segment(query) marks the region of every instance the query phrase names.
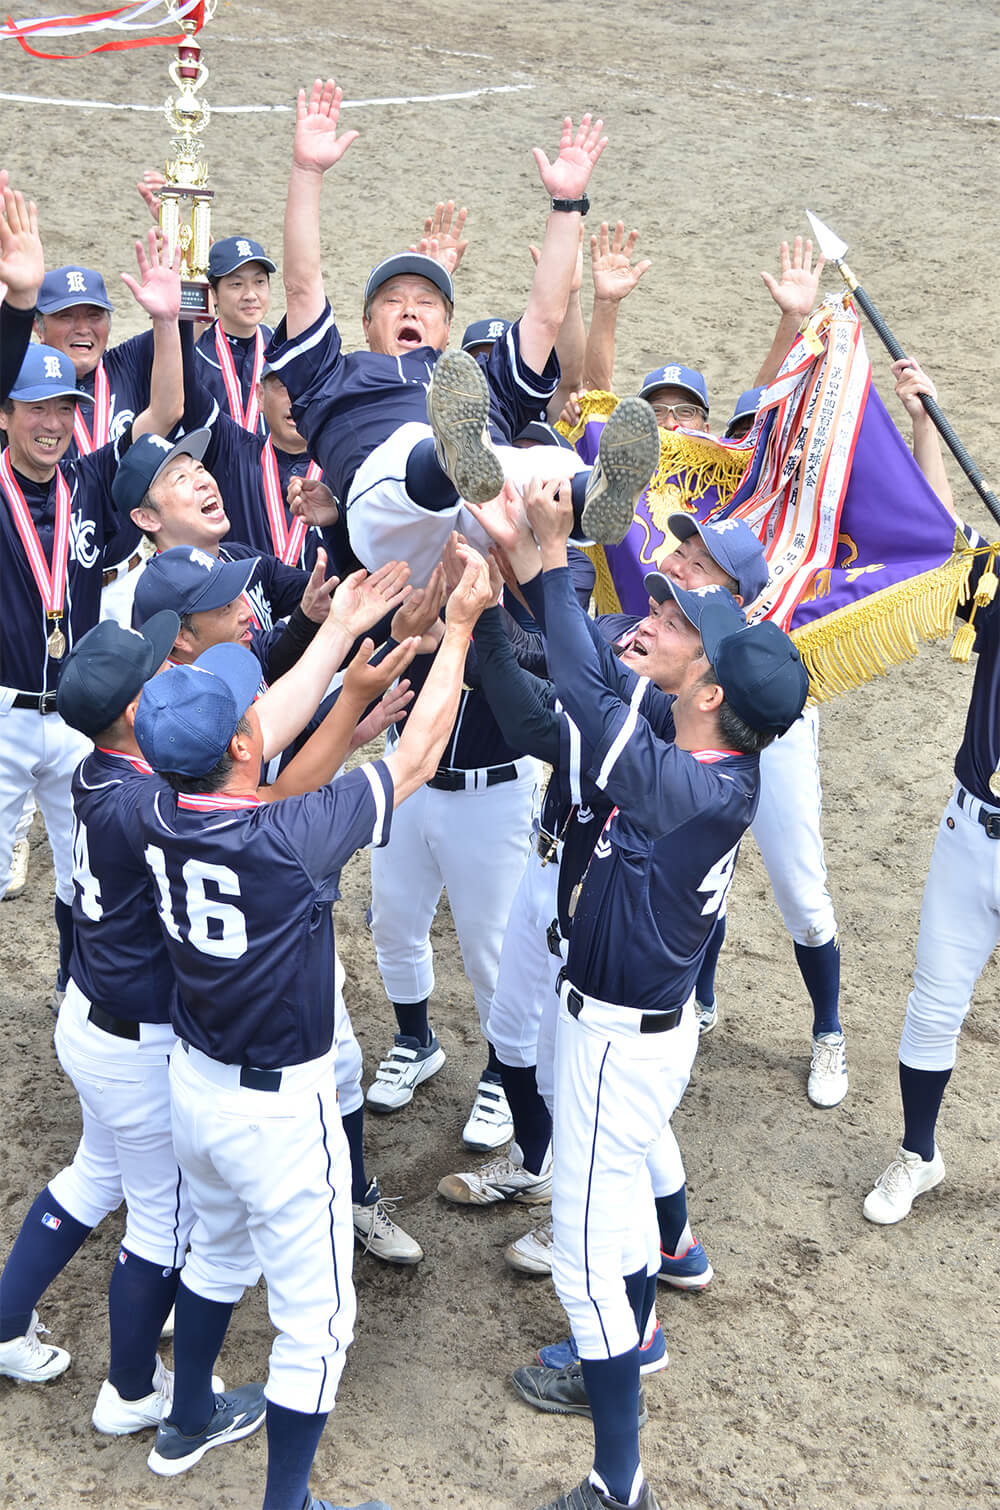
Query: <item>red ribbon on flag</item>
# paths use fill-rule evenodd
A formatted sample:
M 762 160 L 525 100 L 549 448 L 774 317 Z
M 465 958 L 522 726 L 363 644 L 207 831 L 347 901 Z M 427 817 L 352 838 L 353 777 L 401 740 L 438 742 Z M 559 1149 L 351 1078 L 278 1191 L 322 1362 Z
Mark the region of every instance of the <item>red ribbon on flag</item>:
M 140 4 L 133 3 L 98 12 L 74 16 L 58 16 L 17 24 L 8 14 L 6 26 L 0 30 L 0 36 L 12 37 L 29 55 L 45 60 L 74 60 L 106 51 L 121 51 L 157 45 L 178 45 L 185 40 L 185 34 L 163 35 L 106 42 L 77 53 L 53 54 L 39 50 L 29 44 L 26 38 L 37 33 L 54 30 L 59 35 L 74 34 L 95 29 L 131 29 L 132 24 L 125 18 L 142 14 L 152 8 L 147 0 Z M 204 26 L 204 3 L 200 0 L 187 14 L 186 19 L 194 20 L 196 33 Z

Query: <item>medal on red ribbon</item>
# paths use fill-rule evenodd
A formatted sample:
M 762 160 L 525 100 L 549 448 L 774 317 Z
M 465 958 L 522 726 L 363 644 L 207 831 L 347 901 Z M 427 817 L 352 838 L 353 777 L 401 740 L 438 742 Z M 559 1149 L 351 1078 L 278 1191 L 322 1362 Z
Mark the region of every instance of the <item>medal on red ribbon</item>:
M 48 655 L 57 660 L 66 655 L 67 643 L 62 628 L 66 588 L 70 526 L 71 500 L 69 486 L 60 470 L 55 471 L 56 500 L 54 537 L 51 571 L 28 507 L 9 460 L 9 450 L 5 449 L 0 456 L 0 487 L 6 498 L 40 595 L 50 628 L 47 638 Z
M 295 565 L 299 560 L 304 539 L 309 527 L 304 519 L 295 517 L 289 527 L 272 438 L 268 437 L 261 454 L 264 494 L 273 546 L 273 552 L 285 565 Z M 321 469 L 315 461 L 310 461 L 306 475 L 307 479 L 314 480 L 321 476 Z
M 88 428 L 83 412 L 84 405 L 77 403 L 73 432 L 79 455 L 88 455 L 108 443 L 110 434 L 110 389 L 102 358 L 94 372 L 93 430 Z
M 231 417 L 243 428 L 252 433 L 257 433 L 259 421 L 259 409 L 257 390 L 263 368 L 265 345 L 263 335 L 259 327 L 255 333 L 255 351 L 253 372 L 247 404 L 244 408 L 240 383 L 228 339 L 219 321 L 215 323 L 215 345 L 226 391 Z

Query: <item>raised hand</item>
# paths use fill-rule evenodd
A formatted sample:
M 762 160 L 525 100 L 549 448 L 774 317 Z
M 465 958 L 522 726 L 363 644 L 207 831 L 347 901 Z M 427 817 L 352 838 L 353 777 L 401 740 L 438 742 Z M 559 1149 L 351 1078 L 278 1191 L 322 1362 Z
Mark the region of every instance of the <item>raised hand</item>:
M 415 695 L 408 679 L 403 679 L 387 690 L 378 703 L 366 717 L 357 724 L 350 746 L 351 751 L 361 747 L 385 732 L 392 724 L 402 721 Z
M 370 575 L 362 569 L 349 575 L 334 591 L 330 617 L 353 638 L 364 633 L 401 604 L 410 592 L 408 582 L 410 571 L 408 563 L 393 560 L 386 563 Z
M 453 535 L 450 541 L 451 547 L 463 567 L 461 578 L 450 594 L 445 612 L 447 628 L 470 634 L 481 613 L 489 604 L 491 593 L 490 575 L 486 560 L 467 542 L 460 541 Z
M 436 647 L 437 636 L 432 633 L 439 621 L 440 612 L 445 603 L 446 591 L 444 568 L 440 563 L 434 570 L 425 587 L 413 590 L 401 607 L 397 609 L 391 621 L 390 632 L 392 638 L 398 641 L 415 636 L 421 639 L 420 654 L 432 653 Z
M 6 170 L 0 172 L 0 196 L 3 202 L 0 217 L 0 281 L 7 286 L 6 297 L 19 306 L 27 308 L 34 304 L 37 291 L 44 277 L 45 270 L 43 249 L 38 230 L 37 208 L 34 202 L 25 200 L 23 193 L 10 189 Z
M 305 89 L 300 89 L 297 96 L 296 119 L 293 152 L 293 165 L 300 169 L 322 173 L 337 163 L 359 135 L 355 129 L 338 133 L 339 115 L 343 97 L 343 90 L 331 79 L 324 81 L 316 79 L 307 100 Z
M 780 279 L 775 279 L 771 273 L 762 270 L 761 277 L 782 314 L 803 320 L 811 313 L 818 299 L 818 285 L 826 261 L 821 253 L 814 268 L 812 264 L 813 246 L 811 239 L 796 236 L 790 250 L 788 243 L 783 241 L 780 247 Z
M 895 393 L 912 419 L 922 419 L 927 415 L 920 397 L 921 393 L 936 400 L 937 392 L 933 383 L 915 360 L 910 357 L 904 357 L 894 362 L 891 369 L 896 380 Z
M 533 148 L 533 154 L 543 186 L 553 198 L 573 200 L 582 197 L 587 187 L 593 169 L 607 144 L 607 138 L 601 136 L 603 121 L 599 119 L 593 123 L 591 113 L 583 115 L 579 126 L 575 131 L 571 117 L 566 117 L 563 122 L 559 154 L 553 163 L 541 148 Z
M 572 529 L 573 515 L 569 489 L 562 487 L 558 479 L 545 482 L 532 478 L 525 487 L 523 494 L 523 504 L 528 523 L 543 555 L 548 548 L 564 545 Z
M 304 518 L 308 524 L 323 527 L 335 524 L 339 516 L 338 503 L 330 488 L 318 478 L 292 477 L 289 482 L 287 493 L 287 503 L 293 515 Z
M 634 228 L 626 236 L 624 222 L 619 220 L 610 234 L 608 222 L 602 223 L 598 235 L 592 235 L 590 242 L 595 299 L 618 303 L 627 296 L 652 264 L 649 259 L 644 259 L 633 266 L 632 261 L 639 233 Z
M 168 258 L 166 245 L 158 228 L 151 228 L 147 233 L 147 250 L 140 239 L 136 241 L 135 246 L 140 281 L 125 273 L 120 274 L 122 279 L 140 305 L 152 319 L 177 320 L 181 302 L 180 263 L 181 251 L 179 240 L 172 259 Z
M 374 643 L 370 638 L 366 638 L 344 672 L 344 690 L 364 706 L 381 697 L 411 662 L 417 651 L 417 639 L 409 639 L 384 656 L 377 664 L 371 664 L 371 658 L 374 652 Z
M 147 208 L 153 221 L 158 224 L 161 205 L 160 192 L 167 181 L 163 172 L 157 169 L 146 169 L 143 173 L 142 179 L 137 182 L 136 187 L 138 194 Z
M 453 200 L 437 203 L 432 215 L 425 219 L 422 237 L 415 243 L 410 245 L 408 250 L 429 256 L 439 262 L 453 275 L 466 251 L 468 240 L 463 234 L 468 211 L 464 207 L 457 210 Z

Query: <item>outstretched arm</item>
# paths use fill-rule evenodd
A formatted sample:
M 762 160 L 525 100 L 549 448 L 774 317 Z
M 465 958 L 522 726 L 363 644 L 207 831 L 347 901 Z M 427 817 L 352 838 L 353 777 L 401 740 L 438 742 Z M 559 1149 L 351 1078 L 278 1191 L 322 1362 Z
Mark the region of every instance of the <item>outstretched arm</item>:
M 44 275 L 44 255 L 38 231 L 36 204 L 25 200 L 23 194 L 10 188 L 6 170 L 0 170 L 0 314 L 0 403 L 5 402 L 10 389 L 15 383 L 32 335 L 33 315 L 38 289 Z
M 139 276 L 138 280 L 123 272 L 122 280 L 151 319 L 153 332 L 153 358 L 150 376 L 150 395 L 148 407 L 132 422 L 133 438 L 149 432 L 166 436 L 182 416 L 184 409 L 184 386 L 180 335 L 178 323 L 181 295 L 179 271 L 180 245 L 176 246 L 172 263 L 167 260 L 167 250 L 157 229 L 151 228 L 147 234 L 147 247 L 138 239 L 135 244 Z
M 633 264 L 632 260 L 639 233 L 634 228 L 626 237 L 624 221 L 618 220 L 611 234 L 608 222 L 601 224 L 599 234 L 590 238 L 594 298 L 583 368 L 583 388 L 612 392 L 617 318 L 621 301 L 628 296 L 651 265 L 648 258 Z
M 343 91 L 331 80 L 315 80 L 308 98 L 304 89 L 298 91 L 292 165 L 289 177 L 284 225 L 283 276 L 286 298 L 287 336 L 292 337 L 307 329 L 321 313 L 325 303 L 321 264 L 320 209 L 323 174 L 338 162 L 359 134 L 354 130 L 337 133 Z
M 583 262 L 582 258 L 584 227 L 581 219 L 576 262 L 569 292 L 566 314 L 554 344 L 560 368 L 560 382 L 546 408 L 547 419 L 553 424 L 558 420 L 571 394 L 580 389 L 583 381 L 583 366 L 587 334 L 580 298 Z M 529 249 L 536 268 L 542 252 L 532 244 Z
M 817 302 L 819 281 L 826 261 L 820 254 L 814 269 L 812 263 L 813 245 L 811 240 L 796 236 L 790 250 L 788 243 L 783 241 L 780 248 L 780 278 L 776 280 L 770 272 L 763 271 L 761 276 L 780 312 L 779 322 L 769 351 L 754 380 L 753 386 L 765 385 L 773 381 L 804 320 L 808 317 Z
M 940 436 L 920 399 L 921 393 L 937 399 L 936 387 L 914 359 L 907 357 L 898 360 L 891 365 L 896 382 L 896 393 L 911 420 L 913 437 L 912 448 L 914 458 L 932 488 L 952 515 L 957 518 L 951 486 L 946 473 Z

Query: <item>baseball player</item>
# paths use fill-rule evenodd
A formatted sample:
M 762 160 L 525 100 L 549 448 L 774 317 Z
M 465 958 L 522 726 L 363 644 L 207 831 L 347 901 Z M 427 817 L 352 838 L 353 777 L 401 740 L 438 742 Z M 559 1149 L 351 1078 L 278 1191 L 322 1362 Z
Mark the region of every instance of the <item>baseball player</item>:
M 149 1466 L 168 1476 L 188 1469 L 213 1447 L 246 1435 L 267 1418 L 269 1453 L 264 1510 L 313 1510 L 308 1473 L 344 1364 L 355 1318 L 347 1147 L 337 1110 L 334 1077 L 332 878 L 355 848 L 384 841 L 394 808 L 434 770 L 457 709 L 468 636 L 490 589 L 485 564 L 470 557 L 461 586 L 451 595 L 439 654 L 395 751 L 303 796 L 263 804 L 257 790 L 263 738 L 254 706 L 260 668 L 241 646 L 216 646 L 197 667 L 173 667 L 148 686 L 139 706 L 135 734 L 150 763 L 163 771 L 174 792 L 150 794 L 137 813 L 145 856 L 157 887 L 161 922 L 179 987 L 175 1021 L 183 1047 L 170 1061 L 175 1143 L 198 1220 L 178 1291 L 174 1345 L 177 1374 L 172 1413 L 159 1428 Z M 265 1397 L 259 1386 L 213 1397 L 209 1375 L 234 1303 L 263 1270 L 271 1315 L 277 1329 Z
M 233 236 L 214 242 L 210 250 L 207 276 L 215 297 L 217 318 L 200 336 L 195 347 L 197 377 L 219 405 L 220 410 L 242 428 L 266 440 L 267 431 L 260 405 L 259 386 L 263 370 L 265 347 L 273 332 L 264 322 L 270 303 L 270 274 L 277 270 L 259 242 L 244 236 Z
M 621 1265 L 638 1209 L 655 1230 L 645 1159 L 683 1093 L 697 1046 L 694 989 L 700 954 L 729 884 L 738 848 L 756 799 L 758 752 L 771 736 L 798 716 L 807 693 L 807 677 L 792 643 L 773 624 L 744 628 L 734 602 L 716 589 L 675 593 L 705 651 L 688 666 L 674 704 L 675 741 L 659 742 L 623 696 L 630 673 L 615 669 L 613 684 L 567 583 L 565 543 L 572 519 L 548 486 L 528 489 L 524 502 L 540 548 L 546 652 L 559 693 L 591 750 L 590 769 L 617 802 L 577 891 L 556 1037 L 553 1202 L 556 1289 L 572 1323 L 582 1363 L 562 1370 L 519 1369 L 513 1378 L 520 1393 L 540 1409 L 590 1413 L 595 1433 L 595 1466 L 577 1489 L 558 1498 L 548 1510 L 596 1510 L 631 1506 L 655 1510 L 656 1500 L 642 1473 L 637 1432 L 645 1413 L 639 1387 L 638 1344 L 649 1303 L 646 1265 L 623 1281 Z M 620 940 L 639 931 L 642 947 L 623 949 Z

